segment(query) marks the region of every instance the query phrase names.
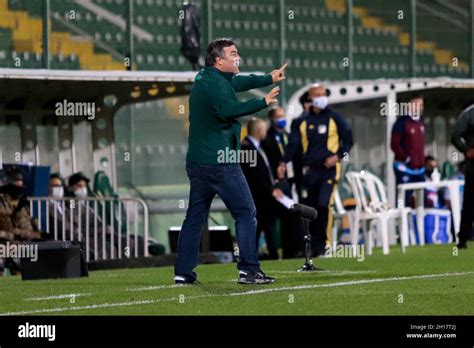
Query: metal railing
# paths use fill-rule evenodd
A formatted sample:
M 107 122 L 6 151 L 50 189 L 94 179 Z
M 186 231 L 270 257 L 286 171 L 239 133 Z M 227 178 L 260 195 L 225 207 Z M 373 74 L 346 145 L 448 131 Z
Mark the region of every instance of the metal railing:
M 73 240 L 82 242 L 86 255 L 86 261 L 95 260 L 120 259 L 133 257 L 148 256 L 149 224 L 148 206 L 145 201 L 139 198 L 89 197 L 85 198 L 65 197 L 60 199 L 49 197 L 29 197 L 31 215 L 37 219 L 39 231 L 50 233 L 53 239 L 67 241 Z

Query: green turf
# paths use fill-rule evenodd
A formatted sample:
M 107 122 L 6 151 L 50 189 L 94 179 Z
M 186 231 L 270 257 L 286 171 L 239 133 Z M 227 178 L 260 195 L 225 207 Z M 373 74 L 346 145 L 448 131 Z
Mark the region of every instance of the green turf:
M 89 278 L 45 281 L 23 281 L 18 277 L 0 277 L 0 313 L 79 315 L 259 315 L 263 314 L 290 315 L 468 315 L 474 315 L 474 245 L 470 244 L 469 249 L 460 251 L 458 256 L 453 255 L 453 246 L 439 246 L 409 247 L 403 256 L 398 248 L 392 248 L 389 256 L 383 256 L 379 247 L 361 263 L 352 258 L 338 258 L 316 259 L 316 265 L 327 270 L 323 272 L 301 273 L 293 272 L 302 264 L 302 260 L 272 261 L 262 262 L 263 271 L 278 278 L 273 285 L 238 285 L 235 264 L 219 265 L 201 265 L 197 270 L 201 285 L 172 287 L 172 267 L 102 271 L 91 272 Z M 69 298 L 42 300 L 31 300 L 31 298 L 73 294 L 87 294 L 76 298 L 73 304 Z M 153 290 L 127 291 L 127 289 L 152 286 L 164 286 Z M 369 283 L 353 284 L 357 281 L 364 282 L 372 279 L 380 279 Z M 434 274 L 441 275 L 433 278 L 419 276 Z M 406 279 L 387 280 L 395 277 L 410 277 Z M 313 286 L 298 290 L 297 286 Z M 453 273 L 467 273 L 455 275 L 443 275 Z M 265 292 L 251 293 L 255 290 Z

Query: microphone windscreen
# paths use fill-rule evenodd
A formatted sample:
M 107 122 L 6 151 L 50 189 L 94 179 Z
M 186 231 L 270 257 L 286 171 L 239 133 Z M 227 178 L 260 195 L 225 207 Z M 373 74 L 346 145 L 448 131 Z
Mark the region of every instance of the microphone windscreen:
M 313 220 L 316 219 L 317 215 L 317 210 L 312 207 L 306 205 L 295 203 L 291 209 L 292 213 L 293 212 L 302 218 L 309 220 Z

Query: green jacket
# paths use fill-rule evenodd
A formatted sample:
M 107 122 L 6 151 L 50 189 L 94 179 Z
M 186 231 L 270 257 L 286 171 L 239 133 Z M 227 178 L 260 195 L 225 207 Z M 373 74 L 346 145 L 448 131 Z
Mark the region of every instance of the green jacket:
M 190 127 L 189 131 L 187 161 L 199 164 L 219 164 L 217 159 L 219 150 L 240 150 L 240 139 L 241 125 L 237 118 L 243 116 L 253 114 L 267 106 L 264 98 L 255 98 L 242 102 L 237 99 L 236 93 L 267 86 L 273 84 L 271 74 L 263 75 L 235 76 L 231 73 L 224 73 L 213 67 L 206 66 L 197 75 L 189 97 L 190 121 Z

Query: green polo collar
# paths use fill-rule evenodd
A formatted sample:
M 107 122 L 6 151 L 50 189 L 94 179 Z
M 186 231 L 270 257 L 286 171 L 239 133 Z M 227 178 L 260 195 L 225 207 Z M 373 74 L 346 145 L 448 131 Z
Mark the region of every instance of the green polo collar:
M 212 66 L 207 66 L 204 68 L 211 72 L 215 73 L 220 74 L 226 79 L 229 81 L 231 81 L 234 76 L 234 74 L 230 72 L 223 72 L 216 68 Z

